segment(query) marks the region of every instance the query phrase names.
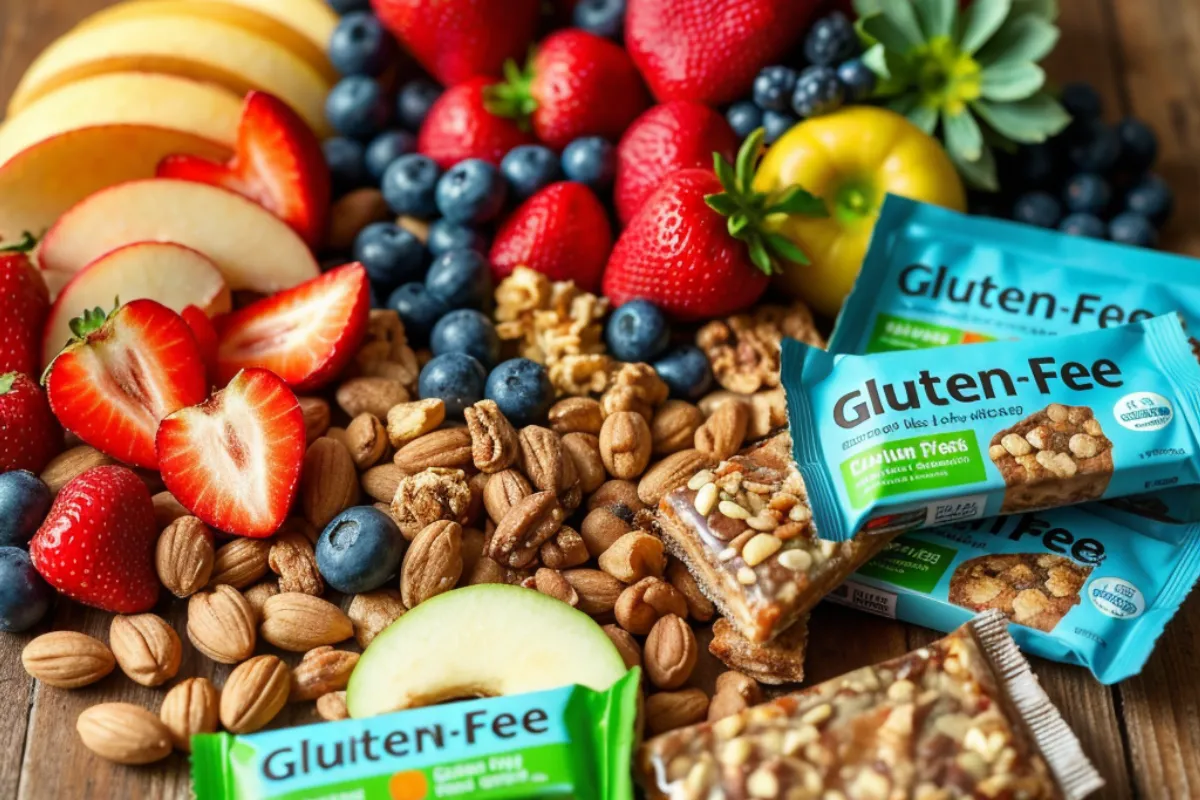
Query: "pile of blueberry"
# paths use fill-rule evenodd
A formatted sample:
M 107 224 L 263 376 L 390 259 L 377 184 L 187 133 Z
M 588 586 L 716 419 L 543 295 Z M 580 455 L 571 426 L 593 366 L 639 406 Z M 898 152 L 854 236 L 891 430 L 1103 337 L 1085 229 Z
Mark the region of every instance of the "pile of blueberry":
M 33 473 L 23 470 L 0 473 L 0 631 L 17 632 L 28 630 L 42 620 L 50 608 L 56 593 L 35 570 L 28 552 L 28 544 L 41 525 L 51 506 L 52 498 L 49 488 Z
M 771 144 L 800 120 L 829 113 L 838 109 L 846 102 L 865 100 L 875 88 L 875 75 L 861 60 L 862 48 L 853 24 L 844 13 L 834 12 L 817 21 L 809 31 L 803 46 L 803 65 L 799 68 L 788 65 L 777 65 L 764 68 L 754 81 L 752 98 L 736 102 L 727 111 L 727 119 L 737 135 L 743 139 L 759 127 L 765 128 L 766 143 Z
M 660 377 L 668 386 L 673 397 L 694 401 L 704 396 L 710 389 L 713 379 L 709 360 L 701 350 L 692 345 L 671 346 L 671 330 L 668 321 L 660 309 L 644 299 L 633 299 L 611 313 L 605 331 L 605 338 L 609 354 L 618 361 L 651 364 Z
M 1028 224 L 1060 230 L 1069 234 L 1104 239 L 1124 244 L 1145 247 L 1155 247 L 1159 230 L 1172 213 L 1173 196 L 1166 182 L 1152 170 L 1158 154 L 1158 141 L 1152 129 L 1139 119 L 1127 118 L 1112 126 L 1102 120 L 1102 99 L 1091 85 L 1074 83 L 1063 88 L 1061 101 L 1074 120 L 1062 134 L 1045 143 L 1021 148 L 999 171 L 1005 181 L 998 206 L 995 199 L 979 198 L 975 211 L 1008 217 Z

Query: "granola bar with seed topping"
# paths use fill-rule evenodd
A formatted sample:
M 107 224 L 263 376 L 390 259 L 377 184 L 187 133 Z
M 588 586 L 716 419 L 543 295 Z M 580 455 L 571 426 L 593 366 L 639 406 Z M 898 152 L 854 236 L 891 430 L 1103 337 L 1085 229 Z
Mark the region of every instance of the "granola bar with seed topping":
M 956 569 L 951 579 L 948 596 L 949 602 L 976 611 L 998 609 L 1015 623 L 1047 632 L 1052 631 L 1066 614 L 1081 602 L 1081 591 L 1092 571 L 1092 567 L 1079 564 L 1065 557 L 1049 553 L 1016 553 L 980 556 L 965 562 Z
M 1028 800 L 1077 800 L 1104 785 L 1008 634 L 1003 615 L 989 611 L 932 645 L 721 719 L 662 734 L 644 744 L 638 754 L 638 777 L 650 800 L 743 800 L 775 798 L 959 800 L 969 798 L 1024 798 Z

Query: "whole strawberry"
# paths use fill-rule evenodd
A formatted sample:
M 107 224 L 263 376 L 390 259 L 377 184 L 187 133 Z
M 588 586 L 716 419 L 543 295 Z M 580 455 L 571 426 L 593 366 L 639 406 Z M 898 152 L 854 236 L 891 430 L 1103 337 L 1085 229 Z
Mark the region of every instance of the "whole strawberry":
M 494 115 L 485 106 L 483 91 L 493 82 L 486 78 L 476 78 L 445 91 L 431 107 L 419 131 L 417 146 L 418 152 L 432 158 L 444 170 L 461 161 L 470 158 L 478 158 L 498 166 L 504 155 L 515 146 L 533 143 L 533 137 L 520 129 L 513 120 Z
M 822 0 L 627 0 L 625 42 L 631 56 L 658 101 L 689 100 L 716 106 L 749 94 L 754 77 L 764 67 L 778 61 L 795 42 L 799 41 L 815 11 L 822 5 Z
M 49 292 L 39 271 L 30 261 L 28 254 L 36 245 L 36 240 L 28 232 L 20 243 L 0 248 L 0 297 L 4 298 L 4 309 L 0 317 L 0 373 L 16 371 L 35 377 L 39 372 L 42 331 L 50 308 Z
M 584 136 L 600 136 L 616 141 L 636 116 L 649 105 L 649 98 L 639 75 L 625 50 L 611 41 L 581 30 L 569 29 L 552 34 L 539 45 L 523 74 L 514 62 L 505 66 L 506 82 L 490 87 L 485 94 L 488 110 L 530 125 L 540 141 L 553 148 L 561 149 L 575 139 Z
M 58 494 L 45 520 L 31 541 L 30 554 L 35 568 L 51 586 L 72 599 L 114 613 L 129 614 L 147 611 L 153 607 L 158 597 L 159 581 L 155 571 L 154 552 L 158 533 L 150 494 L 145 484 L 129 469 L 119 466 L 101 466 L 86 471 L 69 482 Z
M 603 292 L 618 306 L 634 298 L 646 299 L 677 319 L 694 320 L 731 314 L 752 305 L 765 291 L 770 278 L 787 262 L 804 265 L 809 260 L 792 242 L 767 230 L 766 217 L 777 214 L 802 214 L 819 217 L 827 214 L 824 203 L 796 185 L 771 198 L 752 191 L 753 173 L 764 144 L 762 129 L 750 135 L 738 153 L 736 169 L 718 155 L 714 157 L 715 171 L 685 168 L 667 177 L 634 216 L 613 249 L 603 279 Z
M 595 292 L 612 247 L 612 236 L 608 218 L 602 205 L 590 189 L 576 182 L 558 182 L 544 188 L 520 205 L 503 223 L 494 239 L 489 258 L 497 281 L 507 276 L 518 266 L 526 266 L 557 281 L 572 280 L 584 291 Z
M 0 375 L 0 472 L 24 469 L 38 474 L 62 448 L 62 432 L 50 408 L 46 395 L 34 379 L 23 373 L 10 372 Z
M 622 224 L 627 224 L 639 207 L 667 175 L 684 168 L 706 168 L 711 164 L 714 151 L 727 159 L 733 158 L 738 146 L 737 137 L 723 115 L 703 104 L 685 101 L 674 101 L 650 108 L 633 122 L 620 141 L 617 150 L 617 167 L 614 196 L 618 217 Z
M 506 59 L 524 56 L 535 36 L 541 5 L 539 0 L 372 0 L 372 6 L 383 23 L 425 69 L 446 87 L 451 87 L 478 76 L 499 76 Z

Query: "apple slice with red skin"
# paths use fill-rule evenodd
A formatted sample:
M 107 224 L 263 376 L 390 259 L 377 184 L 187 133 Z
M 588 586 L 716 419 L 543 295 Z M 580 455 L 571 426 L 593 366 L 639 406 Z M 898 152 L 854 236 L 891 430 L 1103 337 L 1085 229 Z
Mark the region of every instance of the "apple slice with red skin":
M 246 95 L 239 124 L 235 156 L 227 162 L 221 163 L 190 154 L 169 155 L 158 167 L 157 176 L 201 182 L 229 189 L 255 201 L 287 223 L 314 249 L 322 245 L 328 223 L 331 190 L 329 173 L 319 141 L 302 119 L 285 103 L 271 95 L 254 91 Z
M 217 357 L 218 382 L 227 381 L 240 370 L 251 367 L 268 368 L 298 391 L 305 392 L 319 388 L 334 379 L 355 355 L 365 335 L 370 306 L 368 276 L 361 264 L 354 263 L 339 267 L 292 289 L 257 301 L 216 321 L 219 338 Z
M 111 304 L 115 297 L 124 302 L 140 299 L 152 299 L 180 313 L 189 305 L 196 305 L 210 316 L 228 312 L 231 307 L 231 294 L 220 271 L 211 259 L 196 251 L 178 244 L 158 242 L 139 242 L 118 249 L 101 257 L 74 275 L 60 292 L 48 316 L 43 335 L 42 363 L 45 368 L 71 337 L 70 321 L 86 310 Z
M 287 517 L 298 488 L 305 451 L 305 422 L 296 395 L 278 376 L 262 368 L 240 371 L 225 388 L 200 404 L 179 410 L 161 422 L 157 435 L 157 449 L 162 477 L 167 489 L 188 510 L 209 525 L 227 533 L 260 539 L 274 534 Z

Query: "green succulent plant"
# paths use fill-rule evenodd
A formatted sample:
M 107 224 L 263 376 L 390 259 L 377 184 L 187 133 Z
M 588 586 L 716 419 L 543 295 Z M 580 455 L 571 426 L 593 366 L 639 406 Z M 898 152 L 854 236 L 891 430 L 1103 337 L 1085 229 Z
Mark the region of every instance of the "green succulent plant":
M 998 189 L 994 148 L 1011 150 L 1017 145 L 1043 142 L 1066 127 L 1071 117 L 1045 88 L 1046 74 L 1037 63 L 1052 51 L 1059 37 L 1056 0 L 976 0 L 961 10 L 959 0 L 856 0 L 859 32 L 869 45 L 863 60 L 879 79 L 874 96 L 931 135 L 939 135 L 962 176 L 974 187 L 989 190 Z

